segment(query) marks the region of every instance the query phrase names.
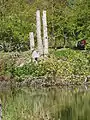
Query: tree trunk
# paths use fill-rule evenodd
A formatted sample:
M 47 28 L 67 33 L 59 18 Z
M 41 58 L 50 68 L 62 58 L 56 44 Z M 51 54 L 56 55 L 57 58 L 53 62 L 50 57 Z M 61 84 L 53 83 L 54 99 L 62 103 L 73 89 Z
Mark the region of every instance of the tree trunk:
M 36 23 L 37 27 L 37 38 L 38 50 L 40 55 L 43 55 L 43 48 L 41 36 L 41 27 L 40 16 L 40 12 L 41 11 L 37 10 L 36 15 L 36 21 L 37 25 Z
M 44 55 L 47 55 L 48 53 L 48 40 L 47 27 L 47 22 L 46 15 L 46 11 L 44 9 L 43 14 L 43 19 L 42 17 L 43 21 L 43 43 L 44 51 Z
M 29 33 L 30 45 L 30 49 L 31 51 L 34 50 L 34 37 L 33 32 L 31 32 Z

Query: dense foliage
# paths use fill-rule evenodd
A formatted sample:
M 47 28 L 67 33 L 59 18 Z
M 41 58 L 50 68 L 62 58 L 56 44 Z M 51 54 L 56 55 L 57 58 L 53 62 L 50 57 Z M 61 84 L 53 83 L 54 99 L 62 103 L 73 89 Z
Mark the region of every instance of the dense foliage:
M 0 55 L 0 80 L 5 80 L 3 79 L 9 80 L 14 78 L 15 79 L 21 81 L 27 79 L 25 78 L 38 77 L 43 76 L 47 78 L 49 78 L 56 81 L 59 80 L 69 80 L 74 81 L 72 80 L 78 81 L 82 80 L 82 82 L 84 81 L 87 76 L 89 76 L 90 72 L 90 56 L 87 51 L 77 51 L 69 49 L 57 51 L 51 51 L 51 54 L 49 58 L 44 60 L 42 58 L 39 62 L 38 60 L 38 64 L 35 63 L 31 61 L 30 54 L 29 52 L 21 53 L 23 54 L 18 53 L 10 54 L 11 53 L 4 54 L 2 53 L 1 57 Z
M 28 36 L 30 31 L 33 31 L 35 35 L 35 40 L 36 38 L 36 24 L 35 13 L 37 9 L 40 9 L 42 13 L 43 8 L 47 10 L 48 26 L 49 43 L 50 47 L 70 47 L 74 45 L 75 45 L 76 41 L 82 39 L 86 39 L 89 47 L 90 35 L 90 1 L 88 0 L 54 0 L 29 0 L 0 0 L 0 45 L 1 43 L 4 47 L 4 50 L 7 51 L 7 50 L 11 51 L 22 49 L 20 48 L 27 50 L 29 47 L 28 41 L 29 43 Z

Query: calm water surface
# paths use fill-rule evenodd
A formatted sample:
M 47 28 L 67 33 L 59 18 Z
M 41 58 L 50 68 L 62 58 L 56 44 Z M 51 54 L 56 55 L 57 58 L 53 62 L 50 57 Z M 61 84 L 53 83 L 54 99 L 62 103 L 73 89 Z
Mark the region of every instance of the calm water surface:
M 14 89 L 13 91 L 7 90 L 9 91 L 2 91 L 1 90 L 0 95 L 2 102 L 2 112 L 3 116 L 2 120 L 90 120 L 90 91 L 88 87 L 86 90 L 86 87 L 79 87 L 77 88 L 62 88 L 64 89 L 56 88 L 45 88 L 41 89 L 29 88 Z

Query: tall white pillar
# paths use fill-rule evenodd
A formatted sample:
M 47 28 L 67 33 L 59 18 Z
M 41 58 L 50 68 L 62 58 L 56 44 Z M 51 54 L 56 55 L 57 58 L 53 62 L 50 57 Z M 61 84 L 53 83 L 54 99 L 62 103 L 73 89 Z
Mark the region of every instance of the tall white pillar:
M 30 32 L 29 35 L 30 45 L 30 49 L 31 51 L 34 50 L 34 37 L 33 32 Z
M 36 15 L 36 20 L 37 32 L 37 38 L 38 50 L 40 55 L 43 55 L 43 48 L 41 36 L 41 25 L 40 14 L 40 10 L 37 10 Z
M 48 40 L 47 27 L 47 23 L 46 12 L 47 11 L 43 10 L 43 19 L 42 17 L 43 23 L 43 43 L 44 51 L 44 55 L 47 55 L 48 53 Z

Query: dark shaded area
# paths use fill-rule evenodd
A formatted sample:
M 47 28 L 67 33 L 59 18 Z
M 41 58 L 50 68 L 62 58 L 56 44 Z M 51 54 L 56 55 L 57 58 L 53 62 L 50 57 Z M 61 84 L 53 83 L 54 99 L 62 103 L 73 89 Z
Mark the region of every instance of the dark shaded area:
M 76 46 L 74 46 L 74 49 L 81 50 L 85 50 L 86 42 L 86 40 L 80 40 L 82 41 L 78 41 Z
M 72 120 L 73 116 L 72 115 L 72 107 L 70 106 L 65 107 L 63 110 L 62 108 L 61 115 L 61 120 Z

